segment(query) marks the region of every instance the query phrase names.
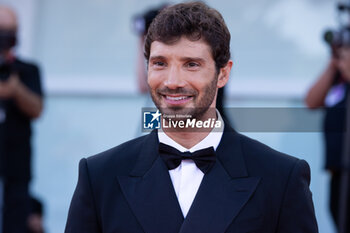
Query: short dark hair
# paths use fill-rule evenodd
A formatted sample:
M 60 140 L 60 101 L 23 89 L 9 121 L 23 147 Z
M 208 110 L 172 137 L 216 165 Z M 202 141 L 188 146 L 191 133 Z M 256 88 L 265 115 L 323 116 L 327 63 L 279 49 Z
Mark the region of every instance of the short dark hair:
M 230 58 L 230 33 L 221 14 L 216 10 L 201 2 L 191 2 L 187 3 L 182 3 L 171 6 L 164 9 L 158 14 L 151 24 L 146 37 L 145 44 L 145 50 L 144 55 L 148 62 L 150 55 L 151 43 L 155 41 L 159 41 L 163 43 L 170 44 L 175 42 L 180 39 L 180 37 L 184 36 L 193 41 L 199 40 L 201 38 L 208 43 L 211 48 L 217 71 L 226 65 Z

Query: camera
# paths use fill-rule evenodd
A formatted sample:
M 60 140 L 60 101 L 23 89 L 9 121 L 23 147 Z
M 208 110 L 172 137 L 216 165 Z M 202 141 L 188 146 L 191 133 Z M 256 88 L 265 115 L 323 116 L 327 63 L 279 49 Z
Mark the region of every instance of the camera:
M 15 31 L 11 30 L 0 30 L 0 52 L 5 51 L 15 46 L 16 42 L 16 35 Z
M 341 30 L 327 30 L 324 35 L 324 40 L 332 47 L 338 48 L 341 47 L 346 46 L 350 46 L 350 28 L 348 27 L 344 28 L 339 29 Z
M 338 19 L 340 26 L 341 24 L 340 29 L 336 30 L 332 29 L 331 30 L 327 30 L 324 34 L 324 39 L 327 44 L 331 47 L 333 51 L 341 47 L 346 46 L 350 46 L 350 4 L 340 3 L 339 3 L 337 7 L 338 13 Z M 345 23 L 341 21 L 345 19 Z

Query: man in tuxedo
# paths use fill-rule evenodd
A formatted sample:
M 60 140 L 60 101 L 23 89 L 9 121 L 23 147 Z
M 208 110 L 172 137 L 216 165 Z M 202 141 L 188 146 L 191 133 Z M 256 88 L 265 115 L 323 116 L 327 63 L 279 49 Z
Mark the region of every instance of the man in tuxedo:
M 79 167 L 79 180 L 71 203 L 65 233 L 110 233 L 114 232 L 178 233 L 265 232 L 282 233 L 318 233 L 311 193 L 309 189 L 310 171 L 308 164 L 304 161 L 278 152 L 256 141 L 239 134 L 221 119 L 220 113 L 215 109 L 217 91 L 227 83 L 232 65 L 230 58 L 230 34 L 220 13 L 201 2 L 176 4 L 162 10 L 152 23 L 146 37 L 145 46 L 145 54 L 148 64 L 148 83 L 153 101 L 163 115 L 163 130 L 154 130 L 148 135 L 127 142 L 100 154 L 81 160 Z M 215 124 L 203 129 L 200 123 L 192 127 L 181 127 L 180 121 L 185 121 L 188 116 L 190 121 L 203 122 L 214 120 Z M 179 127 L 169 127 L 171 121 L 177 122 Z M 174 120 L 165 116 L 175 116 Z

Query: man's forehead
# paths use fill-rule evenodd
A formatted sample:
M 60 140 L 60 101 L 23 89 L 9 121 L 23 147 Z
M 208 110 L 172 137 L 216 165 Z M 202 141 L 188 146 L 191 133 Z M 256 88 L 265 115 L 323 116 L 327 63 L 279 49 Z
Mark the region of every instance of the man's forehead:
M 159 41 L 153 41 L 151 45 L 150 53 L 150 57 L 159 56 L 176 55 L 181 56 L 188 57 L 211 56 L 211 51 L 210 47 L 207 42 L 202 39 L 197 40 L 193 41 L 188 39 L 184 37 L 181 37 L 180 39 L 172 43 L 166 43 Z

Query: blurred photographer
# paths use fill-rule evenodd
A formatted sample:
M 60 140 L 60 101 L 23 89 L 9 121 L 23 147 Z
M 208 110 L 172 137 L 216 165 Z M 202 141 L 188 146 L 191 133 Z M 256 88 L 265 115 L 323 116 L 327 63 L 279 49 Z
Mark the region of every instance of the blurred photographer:
M 349 174 L 349 133 L 346 128 L 350 121 L 349 109 L 350 71 L 350 21 L 346 21 L 348 22 L 342 26 L 340 30 L 334 31 L 327 31 L 325 34 L 325 40 L 330 46 L 332 55 L 326 68 L 313 85 L 308 92 L 305 101 L 306 105 L 311 109 L 325 107 L 324 129 L 325 149 L 326 160 L 325 167 L 329 171 L 331 176 L 330 193 L 330 208 L 333 219 L 340 233 L 350 232 L 350 210 L 349 189 L 350 185 Z M 339 14 L 345 14 L 348 18 L 350 15 L 350 5 L 338 4 Z
M 39 117 L 42 111 L 43 106 L 42 101 L 42 93 L 38 67 L 32 64 L 26 63 L 16 58 L 13 52 L 13 48 L 16 44 L 17 21 L 15 13 L 10 9 L 0 5 L 0 126 L 0 144 L 1 148 L 0 153 L 1 175 L 4 191 L 3 199 L 2 228 L 2 233 L 21 233 L 26 232 L 27 226 L 27 219 L 30 207 L 30 200 L 28 192 L 28 187 L 31 176 L 31 145 L 30 141 L 31 137 L 31 123 L 32 119 Z

